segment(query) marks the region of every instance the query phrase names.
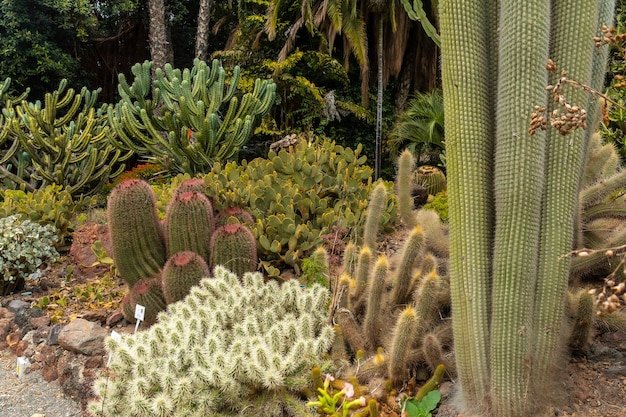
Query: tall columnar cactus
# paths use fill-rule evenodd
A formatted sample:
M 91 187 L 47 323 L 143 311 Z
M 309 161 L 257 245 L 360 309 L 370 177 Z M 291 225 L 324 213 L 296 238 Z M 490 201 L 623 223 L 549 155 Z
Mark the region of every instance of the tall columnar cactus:
M 164 231 L 168 258 L 181 251 L 191 251 L 195 252 L 208 263 L 210 259 L 210 242 L 214 229 L 214 214 L 212 205 L 205 195 L 195 191 L 176 192 L 167 207 Z
M 179 301 L 189 294 L 191 288 L 199 283 L 201 279 L 210 276 L 210 270 L 205 260 L 195 252 L 191 251 L 183 251 L 177 253 L 170 257 L 163 268 L 162 279 L 163 292 L 166 303 L 169 304 Z
M 561 136 L 567 129 L 530 130 L 530 120 L 549 119 L 553 111 L 566 110 L 565 102 L 586 109 L 588 115 L 595 114 L 594 103 L 585 91 L 563 83 L 555 102 L 545 86 L 557 84 L 562 76 L 595 87 L 604 72 L 591 69 L 604 67 L 605 54 L 595 52 L 593 39 L 602 24 L 611 25 L 614 1 L 556 1 L 534 0 L 522 3 L 515 1 L 444 0 L 440 2 L 442 73 L 445 112 L 450 234 L 450 275 L 456 360 L 462 397 L 466 410 L 480 414 L 489 412 L 499 416 L 526 416 L 542 410 L 546 405 L 544 393 L 552 387 L 559 370 L 563 339 L 564 307 L 570 263 L 563 255 L 571 252 L 574 235 L 578 190 L 582 176 L 587 134 L 570 128 L 570 138 Z M 558 73 L 549 77 L 547 65 L 549 57 L 558 68 Z M 595 128 L 596 120 L 588 120 L 589 127 Z
M 227 224 L 216 229 L 211 240 L 211 266 L 222 265 L 239 276 L 243 276 L 247 272 L 252 272 L 257 270 L 257 251 L 255 238 L 251 231 L 245 226 L 239 223 Z
M 124 76 L 120 75 L 119 89 L 121 100 L 114 109 L 109 107 L 109 115 L 113 129 L 120 139 L 111 136 L 111 141 L 121 149 L 133 151 L 145 156 L 157 157 L 177 171 L 191 173 L 208 172 L 215 162 L 227 160 L 235 156 L 241 146 L 251 137 L 253 130 L 274 103 L 276 85 L 270 80 L 256 80 L 253 91 L 236 95 L 239 80 L 240 68 L 235 66 L 230 82 L 226 82 L 226 71 L 216 59 L 210 65 L 196 59 L 192 68 L 181 71 L 167 64 L 164 69 L 156 68 L 156 80 L 151 84 L 152 62 L 135 65 L 132 69 L 135 78 L 129 86 Z
M 83 87 L 79 93 L 67 86 L 67 81 L 62 79 L 58 89 L 51 93 L 47 93 L 43 104 L 39 101 L 32 103 L 23 99 L 16 104 L 8 101 L 4 111 L 5 117 L 2 136 L 13 143 L 0 151 L 0 178 L 6 178 L 25 190 L 33 191 L 51 184 L 61 185 L 73 195 L 89 195 L 97 192 L 108 179 L 121 173 L 124 168 L 123 162 L 131 156 L 132 152 L 116 149 L 107 139 L 109 128 L 107 117 L 107 105 L 96 107 L 99 90 L 90 91 Z M 11 169 L 6 168 L 10 163 Z
M 131 287 L 140 279 L 152 277 L 159 273 L 166 261 L 166 249 L 157 213 L 155 197 L 153 191 L 147 182 L 137 179 L 131 179 L 123 182 L 113 189 L 108 199 L 107 210 L 108 225 L 111 238 L 114 262 L 120 276 Z
M 364 245 L 369 247 L 372 251 L 376 249 L 376 245 L 377 237 L 380 227 L 381 216 L 385 209 L 387 198 L 387 189 L 384 183 L 380 182 L 371 192 L 367 211 L 367 215 L 364 227 L 363 236 Z

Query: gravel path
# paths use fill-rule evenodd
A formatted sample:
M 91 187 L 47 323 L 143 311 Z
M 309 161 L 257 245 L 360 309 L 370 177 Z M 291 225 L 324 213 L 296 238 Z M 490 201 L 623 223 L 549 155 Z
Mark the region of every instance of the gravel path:
M 64 396 L 58 383 L 54 381 L 49 383 L 44 380 L 39 371 L 34 371 L 24 374 L 22 378 L 18 378 L 16 372 L 16 357 L 8 352 L 0 351 L 0 417 L 43 417 L 82 417 L 79 404 Z

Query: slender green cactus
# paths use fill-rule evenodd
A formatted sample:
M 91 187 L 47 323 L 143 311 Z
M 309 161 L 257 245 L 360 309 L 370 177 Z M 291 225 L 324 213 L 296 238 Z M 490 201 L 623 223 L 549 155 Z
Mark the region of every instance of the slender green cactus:
M 382 182 L 375 186 L 371 193 L 367 210 L 366 219 L 363 234 L 363 245 L 368 247 L 372 250 L 376 250 L 377 237 L 380 226 L 380 220 L 387 201 L 387 189 L 384 183 Z
M 418 317 L 413 307 L 409 306 L 400 314 L 393 333 L 390 352 L 389 365 L 389 377 L 396 383 L 401 381 L 406 378 L 408 371 L 407 360 L 410 349 L 415 344 L 417 335 L 413 329 L 419 325 Z
M 380 346 L 382 331 L 381 326 L 383 326 L 382 319 L 380 312 L 383 308 L 382 304 L 387 276 L 388 275 L 389 267 L 386 256 L 380 255 L 374 265 L 372 274 L 369 283 L 367 303 L 367 307 L 364 318 L 363 327 L 365 334 L 368 340 L 369 346 L 375 347 Z
M 393 305 L 402 304 L 410 295 L 409 291 L 414 275 L 414 267 L 423 247 L 424 239 L 423 228 L 418 224 L 411 232 L 408 239 L 403 248 L 400 263 L 393 282 L 393 287 L 391 295 L 391 301 Z
M 3 167 L 0 171 L 0 178 L 5 178 L 17 184 L 20 188 L 31 191 L 53 184 L 61 185 L 73 195 L 88 195 L 97 193 L 107 180 L 120 174 L 125 167 L 123 162 L 131 156 L 132 152 L 117 150 L 106 140 L 109 130 L 107 118 L 107 104 L 97 108 L 96 103 L 100 89 L 91 91 L 84 87 L 77 93 L 73 88 L 67 88 L 67 81 L 62 79 L 58 89 L 51 93 L 46 93 L 44 103 L 38 101 L 32 103 L 22 99 L 16 106 L 9 100 L 4 112 L 7 116 L 2 131 L 3 136 L 13 141 L 11 146 L 0 152 L 0 165 L 10 164 L 13 169 L 9 170 Z
M 257 255 L 256 242 L 250 230 L 245 226 L 239 223 L 234 223 L 225 225 L 216 229 L 211 239 L 211 266 L 222 265 L 239 276 L 243 276 L 247 272 L 252 272 L 257 270 Z
M 199 283 L 201 279 L 210 276 L 210 270 L 205 260 L 195 252 L 191 251 L 183 251 L 177 253 L 170 257 L 163 268 L 162 277 L 163 294 L 167 305 L 181 300 L 189 294 L 191 288 Z
M 411 193 L 411 187 L 412 181 L 411 174 L 414 168 L 415 163 L 415 159 L 412 153 L 407 149 L 401 153 L 398 162 L 398 166 L 396 184 L 398 199 L 398 211 L 401 219 L 409 228 L 413 228 L 417 223 L 414 217 L 414 202 Z
M 159 273 L 166 261 L 166 250 L 158 217 L 154 193 L 147 182 L 137 179 L 131 179 L 123 182 L 113 189 L 108 199 L 107 210 L 108 225 L 111 238 L 114 262 L 120 276 L 131 287 L 142 278 L 149 278 Z
M 167 207 L 164 231 L 168 258 L 181 251 L 194 251 L 208 263 L 210 259 L 210 243 L 214 228 L 214 217 L 212 205 L 204 194 L 193 191 L 176 192 Z
M 588 136 L 579 130 L 547 127 L 548 132 L 535 128 L 537 120 L 548 119 L 570 103 L 593 112 L 587 92 L 564 83 L 555 101 L 551 95 L 562 76 L 594 87 L 603 77 L 606 54 L 594 51 L 593 37 L 602 23 L 611 27 L 612 13 L 603 13 L 598 10 L 614 10 L 614 1 L 595 1 L 551 2 L 539 0 L 522 3 L 510 0 L 484 2 L 472 0 L 442 0 L 440 4 L 442 51 L 442 79 L 446 120 L 446 144 L 450 233 L 450 276 L 456 360 L 464 412 L 504 416 L 523 416 L 542 413 L 550 403 L 542 394 L 557 386 L 554 382 L 561 369 L 565 297 L 570 266 L 569 258 L 563 256 L 571 251 L 575 227 L 578 191 L 582 178 Z M 585 121 L 581 116 L 576 127 L 595 126 L 596 120 Z M 548 70 L 555 66 L 559 71 L 549 77 Z
M 156 69 L 156 81 L 151 85 L 150 78 L 152 63 L 136 64 L 132 70 L 135 78 L 130 86 L 121 74 L 119 88 L 121 100 L 115 108 L 109 108 L 109 116 L 113 129 L 120 139 L 111 137 L 111 142 L 121 149 L 134 151 L 142 155 L 160 158 L 162 162 L 178 171 L 193 174 L 209 171 L 215 162 L 231 159 L 251 136 L 254 129 L 274 103 L 276 85 L 270 80 L 256 80 L 253 91 L 243 94 L 236 94 L 239 80 L 240 68 L 235 66 L 230 82 L 226 82 L 226 71 L 215 59 L 209 67 L 205 62 L 195 59 L 193 68 L 181 70 L 172 68 L 168 63 L 164 69 Z M 152 85 L 155 95 L 149 100 Z

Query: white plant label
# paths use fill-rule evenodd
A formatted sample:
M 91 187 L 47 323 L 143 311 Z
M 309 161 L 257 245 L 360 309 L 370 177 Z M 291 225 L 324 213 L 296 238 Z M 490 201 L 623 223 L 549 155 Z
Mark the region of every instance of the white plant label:
M 135 314 L 134 316 L 137 321 L 136 324 L 134 331 L 136 333 L 139 327 L 140 323 L 144 320 L 145 312 L 145 306 L 144 306 L 137 304 L 135 310 Z
M 144 321 L 145 311 L 145 306 L 144 306 L 137 304 L 136 306 L 134 315 L 135 319 L 142 321 Z
M 29 361 L 24 357 L 18 357 L 16 362 L 17 368 L 17 374 L 20 379 L 23 376 L 25 368 L 29 365 Z

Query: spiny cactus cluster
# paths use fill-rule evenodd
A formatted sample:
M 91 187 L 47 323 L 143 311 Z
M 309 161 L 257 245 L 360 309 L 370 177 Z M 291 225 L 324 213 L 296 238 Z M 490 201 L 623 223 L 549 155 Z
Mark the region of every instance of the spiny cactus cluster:
M 120 183 L 109 196 L 107 212 L 115 265 L 121 278 L 129 285 L 130 293 L 122 303 L 122 310 L 127 320 L 134 321 L 134 310 L 136 303 L 146 307 L 145 322 L 151 324 L 166 305 L 181 300 L 200 279 L 209 275 L 210 266 L 223 265 L 240 275 L 257 270 L 257 252 L 254 237 L 247 227 L 238 223 L 231 223 L 215 228 L 215 214 L 210 200 L 202 193 L 204 181 L 195 179 L 185 181 L 177 187 L 167 208 L 164 221 L 160 222 L 157 214 L 155 194 L 149 184 L 141 179 L 132 179 Z
M 413 214 L 415 226 L 411 229 L 401 251 L 392 260 L 383 255 L 376 255 L 376 247 L 348 245 L 344 261 L 344 275 L 338 279 L 338 291 L 345 294 L 336 304 L 334 316 L 338 338 L 333 347 L 333 358 L 344 366 L 352 353 L 357 359 L 356 367 L 347 368 L 363 383 L 370 383 L 371 395 L 381 395 L 383 390 L 373 391 L 373 385 L 383 386 L 382 381 L 389 378 L 396 384 L 406 381 L 410 374 L 423 371 L 428 374 L 433 373 L 439 364 L 444 364 L 450 372 L 454 372 L 454 363 L 451 353 L 452 331 L 449 320 L 445 320 L 449 310 L 449 285 L 447 279 L 447 240 L 445 227 L 441 224 L 436 212 L 422 210 Z M 367 215 L 376 218 L 383 204 L 378 199 L 386 200 L 384 186 L 380 185 L 373 191 Z M 366 229 L 364 233 L 368 235 L 376 231 Z M 371 238 L 364 238 L 365 242 L 371 242 Z
M 94 384 L 97 399 L 88 406 L 92 416 L 169 416 L 297 416 L 312 415 L 301 400 L 302 393 L 310 390 L 310 371 L 329 348 L 334 338 L 333 328 L 326 324 L 326 306 L 329 296 L 328 290 L 318 285 L 302 289 L 294 279 L 279 286 L 275 281 L 264 282 L 261 273 L 246 273 L 241 279 L 221 266 L 216 266 L 212 278 L 203 278 L 184 300 L 170 305 L 167 312 L 159 314 L 158 322 L 145 332 L 122 336 L 121 340 L 106 339 L 106 345 L 111 357 L 109 373 L 100 377 Z

